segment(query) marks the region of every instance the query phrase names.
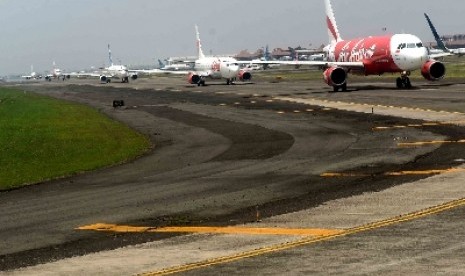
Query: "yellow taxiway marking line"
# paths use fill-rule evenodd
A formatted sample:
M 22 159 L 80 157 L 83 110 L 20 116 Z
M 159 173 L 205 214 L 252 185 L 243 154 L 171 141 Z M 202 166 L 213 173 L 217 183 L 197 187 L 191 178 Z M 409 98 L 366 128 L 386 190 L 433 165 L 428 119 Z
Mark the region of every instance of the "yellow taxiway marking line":
M 345 236 L 352 235 L 363 232 L 389 226 L 435 214 L 465 205 L 465 199 L 460 199 L 440 205 L 432 207 L 416 212 L 391 218 L 344 230 L 338 233 L 332 235 L 315 237 L 307 237 L 296 241 L 278 244 L 244 252 L 233 255 L 210 259 L 203 261 L 182 265 L 161 270 L 139 274 L 145 276 L 166 275 L 193 270 L 218 264 L 223 264 L 247 258 L 285 250 L 329 240 Z
M 299 229 L 291 228 L 258 228 L 236 227 L 162 227 L 158 228 L 152 227 L 144 227 L 99 223 L 75 228 L 78 230 L 88 230 L 109 232 L 128 233 L 204 233 L 227 234 L 236 234 L 259 235 L 300 235 L 304 236 L 308 235 L 315 236 L 322 236 L 333 235 L 339 233 L 344 230 L 329 229 L 309 228 L 310 229 L 304 228 Z
M 382 175 L 387 176 L 393 176 L 416 175 L 430 175 L 446 173 L 452 173 L 465 172 L 465 168 L 451 168 L 447 169 L 435 169 L 431 170 L 407 171 L 388 172 L 382 173 Z M 319 175 L 322 177 L 364 177 L 371 176 L 371 174 L 357 173 L 352 173 L 348 172 L 346 173 L 330 172 L 326 172 Z
M 408 142 L 398 143 L 397 145 L 400 147 L 410 147 L 421 146 L 438 144 L 457 143 L 465 143 L 465 139 L 461 139 L 463 140 L 454 140 L 456 141 L 448 140 L 442 140 L 444 141 L 438 140 L 418 142 Z
M 398 129 L 410 127 L 415 128 L 427 126 L 436 126 L 453 125 L 453 123 L 451 122 L 424 122 L 426 123 L 418 124 L 413 124 L 401 125 L 383 126 L 373 127 L 372 130 L 381 130 Z

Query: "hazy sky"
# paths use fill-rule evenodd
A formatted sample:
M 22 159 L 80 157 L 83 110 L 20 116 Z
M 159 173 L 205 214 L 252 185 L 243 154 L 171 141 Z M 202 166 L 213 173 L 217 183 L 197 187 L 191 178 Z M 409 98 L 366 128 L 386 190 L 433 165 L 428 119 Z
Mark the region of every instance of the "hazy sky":
M 266 0 L 241 1 L 237 0 L 24 0 L 0 0 L 0 75 L 15 73 L 29 73 L 31 63 L 37 72 L 49 71 L 54 60 L 60 69 L 79 70 L 107 64 L 107 43 L 111 44 L 114 61 L 129 65 L 152 64 L 157 60 L 172 56 L 196 55 L 194 25 L 198 24 L 205 54 L 233 54 L 245 49 L 253 51 L 268 44 L 270 49 L 289 46 L 316 47 L 328 41 L 324 17 L 324 0 L 292 0 L 288 1 Z M 423 16 L 424 11 L 428 13 L 441 34 L 465 33 L 464 22 L 465 2 L 461 0 L 434 1 L 430 0 L 331 0 L 342 38 L 382 34 L 385 26 L 388 33 L 411 33 L 417 35 L 425 42 L 432 41 L 432 36 Z

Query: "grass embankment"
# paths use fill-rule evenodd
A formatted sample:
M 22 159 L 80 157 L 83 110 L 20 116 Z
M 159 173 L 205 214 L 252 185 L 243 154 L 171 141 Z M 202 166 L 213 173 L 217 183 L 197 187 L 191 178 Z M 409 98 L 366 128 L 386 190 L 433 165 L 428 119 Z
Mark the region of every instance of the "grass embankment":
M 7 88 L 0 88 L 0 190 L 9 189 L 50 179 L 66 176 L 115 164 L 134 158 L 147 150 L 150 146 L 149 139 L 120 123 L 112 120 L 95 110 L 85 106 Z

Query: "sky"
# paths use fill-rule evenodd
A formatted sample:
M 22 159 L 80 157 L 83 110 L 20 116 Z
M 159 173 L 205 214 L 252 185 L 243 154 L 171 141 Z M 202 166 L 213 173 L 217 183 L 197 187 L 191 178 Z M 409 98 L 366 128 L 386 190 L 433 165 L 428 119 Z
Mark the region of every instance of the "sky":
M 267 45 L 272 49 L 292 47 L 316 47 L 328 42 L 325 20 L 324 0 L 253 0 L 249 1 L 229 0 L 15 0 L 0 0 L 0 75 L 30 73 L 30 66 L 34 64 L 34 71 L 42 73 L 51 69 L 54 60 L 59 68 L 69 71 L 82 70 L 108 65 L 107 44 L 110 43 L 114 62 L 131 66 L 156 64 L 157 59 L 164 59 L 171 56 L 196 56 L 194 24 L 198 25 L 205 54 L 235 54 L 245 49 L 252 52 Z M 402 33 L 415 34 L 426 43 L 434 40 L 422 13 L 427 12 L 441 34 L 465 33 L 463 15 L 465 4 L 463 0 L 434 1 L 430 0 L 331 0 L 341 36 L 347 39 L 371 35 Z

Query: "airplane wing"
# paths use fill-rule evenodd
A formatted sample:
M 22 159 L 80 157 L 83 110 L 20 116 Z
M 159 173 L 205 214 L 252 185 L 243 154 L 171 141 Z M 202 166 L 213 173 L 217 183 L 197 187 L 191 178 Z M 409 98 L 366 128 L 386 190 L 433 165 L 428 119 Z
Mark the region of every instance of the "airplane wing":
M 448 56 L 452 56 L 455 54 L 448 52 L 444 52 L 442 53 L 431 54 L 428 56 L 432 59 L 436 59 Z
M 240 61 L 237 63 L 244 64 L 260 64 L 264 65 L 269 64 L 274 64 L 289 65 L 300 66 L 304 65 L 314 67 L 333 67 L 338 66 L 336 67 L 351 68 L 364 68 L 364 66 L 363 62 L 341 62 L 319 61 L 253 61 L 255 62 L 247 61 Z
M 191 71 L 173 71 L 169 70 L 153 69 L 148 69 L 150 70 L 144 69 L 131 69 L 133 70 L 128 70 L 129 73 L 140 73 L 149 75 L 164 74 L 182 75 L 186 75 Z

